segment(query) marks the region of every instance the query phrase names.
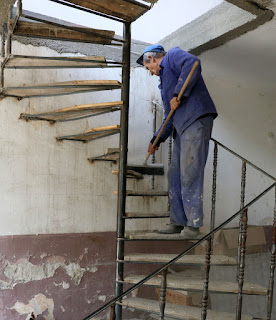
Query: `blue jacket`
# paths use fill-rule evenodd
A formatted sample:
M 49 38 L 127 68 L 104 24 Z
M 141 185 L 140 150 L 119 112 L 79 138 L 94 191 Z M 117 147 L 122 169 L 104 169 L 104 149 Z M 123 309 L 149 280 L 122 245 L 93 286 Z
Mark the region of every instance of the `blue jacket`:
M 217 111 L 207 89 L 201 74 L 201 67 L 199 63 L 196 69 L 182 97 L 180 106 L 174 113 L 166 128 L 163 132 L 160 138 L 160 142 L 164 141 L 169 137 L 172 131 L 174 127 L 179 135 L 191 124 L 197 119 L 207 114 L 212 114 L 214 118 L 217 116 Z M 160 63 L 160 85 L 159 85 L 163 102 L 164 112 L 164 122 L 171 109 L 170 105 L 170 101 L 173 97 L 178 95 L 195 61 L 199 61 L 197 57 L 184 51 L 177 47 L 176 47 L 169 50 Z M 162 126 L 161 126 L 154 136 L 156 137 Z

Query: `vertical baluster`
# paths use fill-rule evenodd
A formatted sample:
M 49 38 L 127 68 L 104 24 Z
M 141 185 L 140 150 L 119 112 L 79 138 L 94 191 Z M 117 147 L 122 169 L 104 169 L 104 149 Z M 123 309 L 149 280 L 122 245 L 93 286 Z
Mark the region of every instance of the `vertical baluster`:
M 241 184 L 241 188 L 240 205 L 240 210 L 244 207 L 245 197 L 246 176 L 246 163 L 247 162 L 243 161 L 242 166 Z M 240 264 L 241 255 L 240 246 L 241 240 L 241 236 L 243 213 L 240 214 L 239 226 L 240 232 L 239 231 L 238 249 L 238 267 Z M 236 279 L 238 283 L 239 277 L 239 271 L 237 268 L 237 272 Z
M 172 144 L 173 134 L 171 134 L 170 138 L 169 136 L 168 152 L 168 166 L 170 166 L 172 159 Z M 170 211 L 170 199 L 168 195 L 168 201 L 167 210 Z
M 156 119 L 157 107 L 155 102 L 153 100 L 152 104 L 153 102 L 153 134 L 155 134 L 156 130 Z M 155 177 L 156 176 L 152 175 L 152 189 L 156 188 L 155 187 Z M 154 164 L 156 159 L 155 156 L 155 152 L 152 156 L 152 163 Z
M 5 45 L 6 29 L 6 23 L 3 24 L 1 39 L 1 57 L 4 58 L 5 56 Z M 0 69 L 0 89 L 4 87 L 4 66 L 3 62 L 1 62 Z
M 159 302 L 160 308 L 160 315 L 159 320 L 164 320 L 165 307 L 166 303 L 166 298 L 167 280 L 167 269 L 166 269 L 162 271 L 161 278 L 161 283 L 160 300 L 160 304 Z
M 109 320 L 116 320 L 115 305 L 117 304 L 114 303 L 111 307 L 110 315 L 109 316 Z
M 202 300 L 202 304 L 201 319 L 204 320 L 206 319 L 207 315 L 208 296 L 209 278 L 210 267 L 211 259 L 212 247 L 213 237 L 212 236 L 207 240 L 206 247 L 205 267 L 205 277 L 203 291 Z
M 238 279 L 238 290 L 237 301 L 236 316 L 236 320 L 240 320 L 241 319 L 242 305 L 243 287 L 244 281 L 245 258 L 246 250 L 247 227 L 248 217 L 247 213 L 247 209 L 243 211 L 242 216 L 242 227 L 240 232 L 241 234 L 241 241 L 239 245 L 241 254 L 240 255 L 240 262 L 238 266 L 238 270 L 239 274 Z
M 273 302 L 274 282 L 275 267 L 276 261 L 276 186 L 275 188 L 275 197 L 274 212 L 273 231 L 273 239 L 271 253 L 270 273 L 270 276 L 268 288 L 267 308 L 267 320 L 271 320 L 272 308 Z
M 202 304 L 201 319 L 204 320 L 206 319 L 207 315 L 208 296 L 209 280 L 210 267 L 212 250 L 213 244 L 213 236 L 211 236 L 207 241 L 206 246 L 205 267 L 205 276 L 203 292 L 202 297 Z M 214 146 L 213 167 L 213 173 L 212 194 L 212 204 L 211 215 L 210 228 L 211 232 L 214 229 L 215 225 L 215 219 L 216 197 L 216 192 L 217 170 L 218 148 L 218 146 L 216 142 L 214 142 Z
M 215 224 L 215 216 L 216 198 L 216 188 L 217 174 L 218 148 L 217 142 L 214 142 L 214 147 L 213 166 L 213 174 L 212 193 L 212 202 L 211 217 L 210 226 L 211 232 L 214 228 Z

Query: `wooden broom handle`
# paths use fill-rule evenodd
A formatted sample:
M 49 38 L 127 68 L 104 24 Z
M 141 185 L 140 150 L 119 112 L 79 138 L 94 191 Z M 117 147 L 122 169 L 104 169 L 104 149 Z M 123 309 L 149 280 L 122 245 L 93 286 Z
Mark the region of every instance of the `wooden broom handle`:
M 181 90 L 179 94 L 178 93 L 177 101 L 180 101 L 191 79 L 196 69 L 199 64 L 199 61 L 195 61 L 195 62 Z M 171 118 L 174 112 L 174 110 L 171 110 L 167 117 L 165 122 L 164 123 L 153 144 L 153 148 L 155 147 L 159 140 L 167 124 Z M 148 159 L 151 154 L 149 151 L 148 154 L 144 162 L 146 163 Z

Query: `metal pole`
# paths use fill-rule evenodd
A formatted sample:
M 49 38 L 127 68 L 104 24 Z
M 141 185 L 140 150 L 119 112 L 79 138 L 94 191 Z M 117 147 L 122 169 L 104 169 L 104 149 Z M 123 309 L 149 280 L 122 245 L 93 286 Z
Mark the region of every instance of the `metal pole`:
M 5 22 L 2 27 L 1 45 L 1 57 L 4 58 L 5 56 L 5 44 L 6 30 L 7 26 Z M 3 88 L 4 86 L 4 64 L 5 63 L 1 62 L 0 73 L 0 88 Z
M 211 216 L 210 227 L 211 231 L 214 229 L 215 225 L 215 218 L 216 200 L 216 190 L 217 172 L 217 166 L 218 150 L 218 146 L 217 142 L 214 142 L 214 147 L 213 166 L 213 174 L 212 193 L 212 203 Z
M 123 62 L 124 64 L 122 72 L 122 81 L 123 85 L 122 92 L 122 98 L 124 106 L 121 111 L 121 116 L 120 123 L 121 127 L 120 142 L 120 155 L 119 164 L 118 187 L 117 214 L 117 251 L 116 274 L 115 295 L 118 296 L 123 292 L 123 284 L 117 282 L 123 280 L 124 263 L 118 262 L 124 260 L 124 241 L 123 241 L 125 230 L 125 221 L 123 217 L 125 213 L 126 199 L 126 175 L 128 144 L 128 126 L 129 104 L 130 71 L 130 57 L 131 35 L 131 23 L 124 23 L 124 36 L 125 42 L 123 46 Z M 122 320 L 122 306 L 116 304 L 116 320 Z
M 273 237 L 271 253 L 270 273 L 270 276 L 268 288 L 267 308 L 267 320 L 271 320 L 272 309 L 273 303 L 274 281 L 275 272 L 276 258 L 276 187 L 275 189 L 275 197 L 274 212 L 273 231 Z

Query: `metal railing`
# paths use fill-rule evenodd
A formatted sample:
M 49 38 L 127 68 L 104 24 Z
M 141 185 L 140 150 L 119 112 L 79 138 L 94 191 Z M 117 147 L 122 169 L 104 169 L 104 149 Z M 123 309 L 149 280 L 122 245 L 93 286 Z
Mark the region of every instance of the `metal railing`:
M 271 320 L 273 300 L 274 278 L 276 259 L 276 178 L 272 176 L 263 170 L 214 139 L 210 139 L 214 142 L 213 171 L 212 196 L 211 220 L 210 229 L 211 231 L 187 249 L 178 255 L 169 262 L 165 264 L 131 287 L 117 296 L 82 320 L 91 319 L 111 306 L 110 319 L 121 319 L 121 314 L 118 318 L 114 311 L 116 303 L 124 297 L 138 288 L 157 275 L 161 274 L 160 308 L 159 319 L 163 320 L 165 315 L 167 280 L 168 268 L 185 255 L 189 253 L 202 243 L 207 240 L 205 263 L 205 275 L 202 298 L 201 320 L 205 320 L 207 316 L 208 290 L 209 282 L 209 274 L 210 268 L 214 234 L 223 228 L 236 218 L 239 217 L 239 229 L 238 260 L 237 277 L 238 287 L 236 313 L 236 319 L 240 320 L 241 318 L 243 291 L 245 264 L 246 242 L 247 235 L 248 209 L 271 190 L 275 187 L 274 203 L 273 226 L 273 235 L 271 252 L 270 271 L 270 275 L 267 294 L 267 309 L 266 320 Z M 240 205 L 240 210 L 238 211 L 218 226 L 215 228 L 215 221 L 216 199 L 217 179 L 218 147 L 220 147 L 242 160 L 241 188 Z M 273 180 L 272 184 L 252 200 L 245 205 L 246 166 L 249 165 L 266 176 Z

